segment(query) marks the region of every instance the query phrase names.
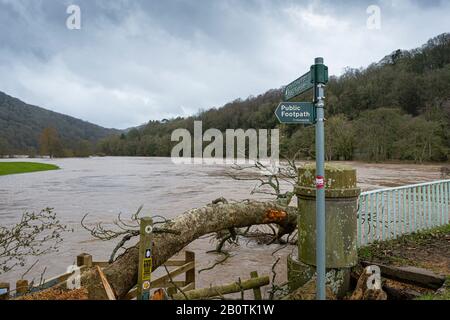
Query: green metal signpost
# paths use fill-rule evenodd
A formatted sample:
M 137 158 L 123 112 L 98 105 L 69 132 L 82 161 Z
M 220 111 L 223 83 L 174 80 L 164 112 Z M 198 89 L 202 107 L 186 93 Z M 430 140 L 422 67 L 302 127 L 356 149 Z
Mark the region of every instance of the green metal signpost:
M 313 83 L 311 77 L 311 72 L 308 72 L 302 76 L 286 86 L 284 94 L 285 98 L 287 101 L 313 88 Z
M 316 58 L 315 63 L 308 72 L 290 84 L 285 88 L 284 97 L 286 102 L 313 88 L 313 103 L 302 102 L 296 103 L 285 102 L 280 104 L 275 112 L 280 122 L 287 124 L 316 124 L 316 259 L 317 281 L 317 300 L 326 300 L 326 253 L 325 230 L 325 176 L 324 163 L 325 159 L 324 144 L 324 98 L 325 100 L 324 90 L 325 86 L 328 82 L 328 67 L 324 65 L 324 58 Z
M 315 107 L 313 103 L 305 102 L 284 102 L 279 104 L 278 108 L 276 109 L 275 113 L 279 121 L 284 124 L 315 124 Z

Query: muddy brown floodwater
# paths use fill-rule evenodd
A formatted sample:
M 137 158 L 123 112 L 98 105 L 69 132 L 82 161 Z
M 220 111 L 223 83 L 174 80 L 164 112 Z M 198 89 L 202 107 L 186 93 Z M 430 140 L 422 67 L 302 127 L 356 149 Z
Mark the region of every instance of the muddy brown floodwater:
M 29 266 L 39 258 L 39 263 L 27 275 L 27 279 L 38 279 L 46 266 L 45 278 L 49 278 L 65 272 L 67 267 L 72 264 L 79 253 L 86 252 L 91 253 L 96 261 L 106 261 L 116 242 L 103 242 L 93 239 L 88 232 L 81 228 L 80 221 L 85 214 L 90 213 L 87 222 L 92 225 L 98 222 L 111 223 L 119 212 L 125 215 L 134 213 L 140 205 L 144 205 L 144 215 L 161 215 L 168 218 L 172 218 L 192 208 L 201 207 L 220 197 L 237 200 L 250 199 L 268 199 L 260 195 L 250 195 L 256 182 L 246 181 L 235 181 L 225 174 L 230 169 L 222 166 L 206 166 L 176 165 L 166 158 L 146 158 L 107 157 L 103 158 L 42 160 L 39 161 L 58 165 L 62 170 L 0 177 L 0 224 L 5 227 L 16 223 L 24 211 L 38 211 L 47 207 L 54 208 L 62 222 L 75 229 L 74 233 L 65 234 L 63 243 L 60 247 L 59 252 L 28 260 Z M 248 278 L 251 271 L 257 270 L 260 275 L 268 274 L 272 277 L 271 270 L 273 263 L 280 257 L 280 262 L 276 269 L 278 284 L 286 280 L 286 256 L 296 248 L 289 246 L 271 255 L 280 245 L 261 245 L 241 239 L 240 246 L 227 248 L 232 255 L 224 264 L 216 266 L 213 270 L 197 274 L 197 287 L 205 287 Z M 431 181 L 439 179 L 440 165 L 384 164 L 371 164 L 355 162 L 345 162 L 357 169 L 359 186 L 365 190 Z M 186 248 L 196 253 L 197 270 L 207 267 L 223 257 L 215 254 L 207 254 L 214 246 L 210 239 L 199 239 Z M 0 281 L 13 282 L 21 277 L 27 268 L 23 267 L 0 276 Z

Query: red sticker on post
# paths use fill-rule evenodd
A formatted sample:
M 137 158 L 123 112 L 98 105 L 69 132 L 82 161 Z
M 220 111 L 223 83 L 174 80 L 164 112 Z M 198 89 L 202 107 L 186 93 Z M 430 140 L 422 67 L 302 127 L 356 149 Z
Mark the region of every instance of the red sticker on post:
M 316 188 L 319 189 L 323 189 L 325 185 L 325 180 L 323 176 L 317 176 L 316 179 Z

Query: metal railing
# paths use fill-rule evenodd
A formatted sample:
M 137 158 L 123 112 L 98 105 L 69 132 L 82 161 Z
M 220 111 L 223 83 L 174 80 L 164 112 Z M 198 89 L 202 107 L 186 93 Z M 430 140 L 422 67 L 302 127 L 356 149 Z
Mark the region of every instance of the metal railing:
M 450 219 L 450 180 L 441 180 L 432 182 L 406 186 L 376 190 L 361 193 L 359 200 L 358 217 L 358 247 L 364 246 L 373 242 L 394 239 L 404 234 L 408 234 L 448 224 Z

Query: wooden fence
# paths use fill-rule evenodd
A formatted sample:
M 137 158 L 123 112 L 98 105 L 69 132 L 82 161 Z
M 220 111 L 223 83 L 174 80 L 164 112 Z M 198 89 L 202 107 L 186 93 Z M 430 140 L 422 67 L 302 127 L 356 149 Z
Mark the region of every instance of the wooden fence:
M 165 275 L 152 281 L 151 282 L 151 288 L 174 288 L 177 286 L 184 291 L 195 289 L 195 253 L 186 250 L 184 260 L 168 260 L 165 265 L 168 267 L 177 267 Z M 0 300 L 7 300 L 11 298 L 19 297 L 26 294 L 39 292 L 50 288 L 60 284 L 68 280 L 75 272 L 68 272 L 49 279 L 47 279 L 37 286 L 30 284 L 28 280 L 21 279 L 16 281 L 16 290 L 10 290 L 11 287 L 9 283 L 0 283 Z M 77 256 L 76 261 L 81 274 L 94 267 L 102 269 L 108 266 L 108 262 L 95 262 L 89 254 L 84 253 Z M 136 299 L 136 286 L 126 295 L 125 299 Z M 183 274 L 185 274 L 185 281 L 174 281 L 171 284 L 171 280 Z
M 269 276 L 258 277 L 257 272 L 251 272 L 251 280 L 241 281 L 225 285 L 195 290 L 196 286 L 195 259 L 195 253 L 186 250 L 184 260 L 168 260 L 164 266 L 168 274 L 152 280 L 151 278 L 153 270 L 153 245 L 153 221 L 151 217 L 142 217 L 140 221 L 139 257 L 137 285 L 125 295 L 124 300 L 150 300 L 151 289 L 157 289 L 152 298 L 154 300 L 167 298 L 166 293 L 163 289 L 167 289 L 167 294 L 175 299 L 198 299 L 209 298 L 231 293 L 241 292 L 242 296 L 246 290 L 253 290 L 255 300 L 262 300 L 261 287 L 269 284 Z M 0 300 L 18 297 L 27 294 L 42 291 L 66 282 L 67 287 L 78 287 L 82 273 L 96 268 L 107 296 L 109 300 L 116 300 L 116 295 L 103 272 L 102 269 L 108 266 L 108 262 L 94 262 L 91 255 L 84 253 L 77 256 L 77 267 L 66 273 L 42 282 L 37 287 L 22 279 L 17 281 L 14 295 L 10 290 L 10 283 L 0 283 Z M 178 278 L 184 274 L 184 280 L 178 280 Z M 78 277 L 73 277 L 76 272 Z
M 222 297 L 227 294 L 236 293 L 252 290 L 255 300 L 262 300 L 261 287 L 269 284 L 269 277 L 265 276 L 259 277 L 256 271 L 250 273 L 250 279 L 223 285 L 201 289 L 196 289 L 195 253 L 186 250 L 184 259 L 171 259 L 166 262 L 165 267 L 167 267 L 168 273 L 151 281 L 151 289 L 157 289 L 164 288 L 172 298 L 181 300 L 186 299 L 204 299 L 218 297 Z M 16 282 L 16 290 L 10 291 L 10 283 L 0 283 L 0 300 L 7 300 L 11 298 L 16 298 L 26 294 L 34 293 L 48 289 L 67 281 L 75 272 L 69 272 L 44 281 L 39 286 L 34 286 L 26 280 L 21 279 Z M 102 269 L 109 265 L 107 262 L 94 262 L 91 255 L 83 253 L 77 256 L 77 265 L 81 274 L 92 268 L 97 268 L 109 300 L 116 300 L 114 293 L 103 274 Z M 124 300 L 134 300 L 137 296 L 137 285 L 124 297 Z M 184 275 L 184 280 L 178 279 Z M 154 293 L 154 298 L 158 295 Z
M 151 288 L 167 288 L 170 294 L 177 292 L 177 287 L 185 292 L 191 290 L 195 289 L 195 253 L 189 251 L 185 251 L 185 260 L 168 260 L 165 264 L 166 268 L 170 268 L 177 267 L 174 269 L 169 271 L 169 273 L 161 277 L 151 281 Z M 125 296 L 125 300 L 129 300 L 136 299 L 137 295 L 137 287 L 135 287 Z M 174 279 L 185 273 L 185 281 L 175 281 Z

